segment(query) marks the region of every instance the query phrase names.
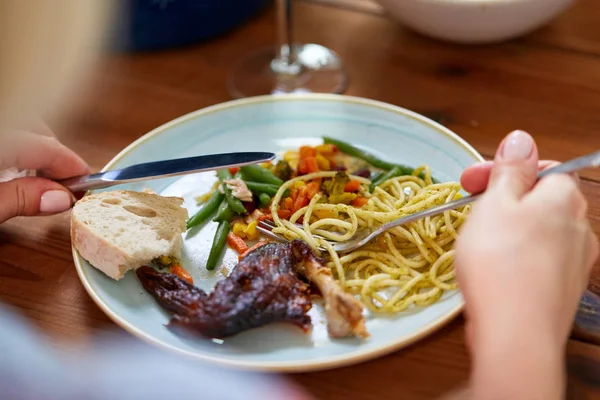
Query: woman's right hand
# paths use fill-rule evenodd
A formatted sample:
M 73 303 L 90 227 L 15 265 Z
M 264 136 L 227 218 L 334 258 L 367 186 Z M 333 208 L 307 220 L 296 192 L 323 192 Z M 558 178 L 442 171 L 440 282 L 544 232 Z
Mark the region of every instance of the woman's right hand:
M 456 246 L 457 277 L 465 299 L 469 344 L 474 356 L 476 372 L 479 359 L 484 358 L 496 365 L 496 373 L 500 374 L 503 357 L 513 351 L 515 357 L 527 358 L 528 352 L 548 365 L 561 364 L 562 351 L 567 340 L 581 296 L 586 287 L 592 265 L 598 256 L 598 241 L 586 218 L 587 202 L 578 187 L 576 179 L 568 175 L 551 175 L 536 183 L 538 168 L 538 152 L 534 141 L 526 132 L 516 131 L 507 137 L 499 147 L 494 162 L 472 167 L 464 172 L 461 182 L 467 191 L 477 192 L 488 188 L 477 203 L 460 233 Z M 515 359 L 510 367 L 515 374 L 527 365 L 534 368 L 526 359 Z M 517 398 L 527 398 L 524 391 Z

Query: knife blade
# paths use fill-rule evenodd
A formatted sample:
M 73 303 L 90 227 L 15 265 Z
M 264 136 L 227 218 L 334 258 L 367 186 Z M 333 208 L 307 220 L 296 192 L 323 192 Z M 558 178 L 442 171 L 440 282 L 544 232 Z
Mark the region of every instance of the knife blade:
M 276 154 L 267 152 L 240 152 L 236 153 L 224 153 L 158 161 L 134 165 L 120 169 L 66 179 L 58 182 L 74 193 L 79 193 L 94 189 L 109 187 L 114 185 L 175 176 L 208 171 L 218 169 L 236 167 L 270 161 L 274 159 Z

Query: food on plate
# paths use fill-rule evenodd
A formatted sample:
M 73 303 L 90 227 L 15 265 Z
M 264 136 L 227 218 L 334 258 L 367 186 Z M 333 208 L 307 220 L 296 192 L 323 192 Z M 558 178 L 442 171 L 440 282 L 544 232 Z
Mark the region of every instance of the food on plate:
M 458 198 L 462 187 L 456 182 L 436 182 L 427 165 L 414 168 L 382 160 L 373 154 L 340 140 L 325 137 L 323 144 L 288 150 L 277 162 L 216 171 L 217 180 L 210 191 L 196 198 L 202 206 L 189 220 L 182 199 L 127 191 L 102 192 L 85 197 L 74 206 L 72 217 L 73 240 L 82 257 L 114 279 L 120 279 L 127 271 L 136 269 L 138 280 L 163 308 L 172 313 L 170 327 L 192 331 L 205 337 L 224 338 L 249 329 L 275 322 L 290 322 L 307 331 L 311 324 L 308 312 L 312 306 L 310 288 L 315 288 L 324 305 L 328 333 L 332 338 L 369 336 L 365 324 L 365 308 L 373 314 L 399 313 L 414 305 L 425 306 L 435 303 L 447 291 L 456 289 L 453 246 L 459 230 L 470 210 L 468 206 L 391 229 L 357 250 L 341 253 L 335 251 L 331 243 L 349 240 L 358 232 Z M 212 220 L 217 226 L 206 264 L 198 268 L 217 269 L 227 246 L 239 254 L 239 264 L 208 293 L 194 286 L 193 278 L 178 261 L 184 230 L 200 228 Z M 271 243 L 261 238 L 258 226 L 264 220 L 272 221 L 273 232 L 286 239 L 285 243 Z M 164 273 L 154 268 L 152 264 L 170 271 Z
M 155 260 L 163 260 L 163 265 L 176 266 L 181 251 L 182 241 L 182 234 L 185 230 L 188 217 L 187 210 L 182 207 L 183 199 L 175 197 L 165 197 L 150 193 L 118 190 L 101 192 L 84 197 L 74 205 L 71 216 L 71 235 L 74 246 L 83 258 L 96 268 L 115 280 L 121 279 L 127 271 L 134 270 Z
M 297 272 L 316 285 L 324 300 L 328 332 L 329 336 L 335 338 L 340 338 L 350 336 L 355 336 L 365 338 L 369 336 L 365 326 L 365 319 L 363 315 L 363 306 L 355 297 L 348 293 L 344 292 L 342 288 L 334 281 L 332 274 L 331 269 L 325 266 L 322 261 L 318 259 L 310 248 L 305 242 L 298 240 L 291 241 L 291 247 L 295 262 Z
M 228 277 L 218 282 L 212 292 L 208 294 L 172 274 L 159 272 L 152 267 L 143 267 L 137 270 L 138 278 L 146 290 L 153 295 L 159 304 L 173 314 L 169 325 L 173 328 L 178 328 L 197 333 L 208 338 L 224 338 L 246 330 L 275 322 L 284 322 L 296 325 L 308 332 L 312 323 L 307 313 L 312 306 L 309 294 L 309 286 L 300 280 L 295 271 L 295 266 L 310 254 L 310 249 L 293 252 L 294 247 L 307 246 L 299 241 L 293 244 L 271 243 L 260 247 L 243 258 Z
M 220 225 L 215 237 L 208 269 L 214 269 L 227 244 L 241 255 L 257 237 L 255 224 L 264 219 L 272 220 L 276 226 L 272 231 L 289 239 L 303 239 L 315 252 L 324 247 L 325 252 L 318 255 L 324 258 L 334 280 L 343 292 L 358 296 L 362 304 L 374 313 L 398 313 L 413 305 L 424 306 L 433 304 L 447 291 L 457 289 L 453 260 L 453 247 L 458 231 L 470 211 L 470 206 L 423 219 L 388 231 L 361 248 L 349 253 L 335 253 L 330 241 L 342 242 L 351 238 L 360 230 L 372 228 L 410 214 L 459 198 L 461 189 L 458 182 L 439 183 L 433 178 L 427 165 L 415 168 L 382 160 L 375 155 L 341 140 L 325 137 L 322 145 L 304 146 L 286 152 L 276 163 L 248 166 L 219 173 L 220 184 L 203 197 L 208 200 L 193 219 L 202 214 L 205 221 L 215 212 Z M 244 197 L 236 197 L 224 179 L 234 179 L 244 184 Z M 239 201 L 234 211 L 228 193 Z M 218 200 L 221 204 L 217 212 Z

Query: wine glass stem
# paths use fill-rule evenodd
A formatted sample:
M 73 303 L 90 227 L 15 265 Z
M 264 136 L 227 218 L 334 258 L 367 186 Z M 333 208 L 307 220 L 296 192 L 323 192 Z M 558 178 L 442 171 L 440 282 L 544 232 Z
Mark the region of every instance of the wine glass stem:
M 299 73 L 300 69 L 297 62 L 295 48 L 293 44 L 293 13 L 292 0 L 276 0 L 277 27 L 278 29 L 278 39 L 277 54 L 275 60 L 273 60 L 272 67 L 277 73 L 284 74 L 290 74 L 295 75 Z

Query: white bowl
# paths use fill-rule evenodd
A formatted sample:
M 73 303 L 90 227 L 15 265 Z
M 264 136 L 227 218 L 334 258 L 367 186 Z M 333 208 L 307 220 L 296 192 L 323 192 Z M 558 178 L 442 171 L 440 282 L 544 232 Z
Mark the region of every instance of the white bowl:
M 376 0 L 393 16 L 412 29 L 425 35 L 444 40 L 463 43 L 486 43 L 502 41 L 526 34 L 540 27 L 568 8 L 575 0 Z

